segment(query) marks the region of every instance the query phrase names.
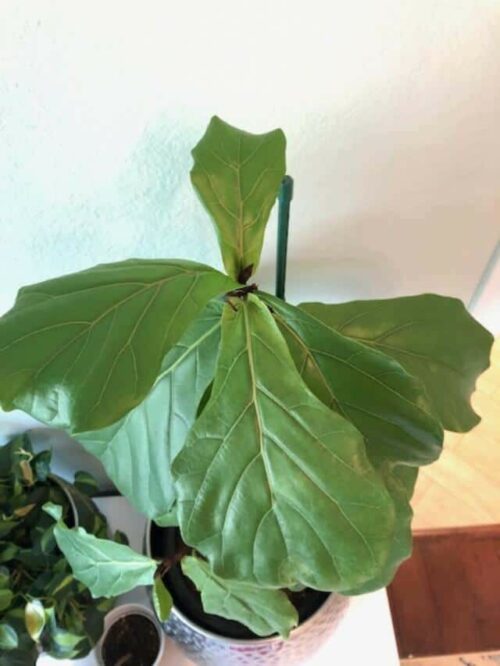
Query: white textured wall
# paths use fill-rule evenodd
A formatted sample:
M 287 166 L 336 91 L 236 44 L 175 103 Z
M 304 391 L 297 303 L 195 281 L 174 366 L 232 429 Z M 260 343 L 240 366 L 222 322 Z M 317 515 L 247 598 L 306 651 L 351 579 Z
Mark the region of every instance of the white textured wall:
M 498 238 L 500 211 L 500 8 L 499 0 L 320 0 L 100 1 L 35 0 L 28 2 L 0 1 L 0 311 L 9 307 L 20 284 L 130 256 L 180 256 L 220 264 L 212 230 L 189 185 L 190 150 L 213 113 L 255 132 L 281 126 L 287 132 L 289 172 L 297 179 L 290 244 L 289 295 L 291 299 L 376 297 L 432 290 L 470 299 Z M 260 281 L 272 285 L 275 227 L 271 224 Z
M 496 0 L 296 0 L 245 0 L 108 2 L 53 0 L 10 2 L 0 2 L 0 264 L 2 273 L 0 311 L 9 306 L 19 285 L 124 256 L 180 256 L 219 262 L 213 234 L 189 186 L 190 149 L 214 111 L 235 124 L 260 132 L 281 125 L 289 139 L 289 171 L 296 179 L 290 263 L 289 297 L 348 298 L 434 290 L 469 298 L 493 248 L 500 220 L 500 3 Z M 272 273 L 274 243 L 268 242 L 262 273 L 266 280 Z

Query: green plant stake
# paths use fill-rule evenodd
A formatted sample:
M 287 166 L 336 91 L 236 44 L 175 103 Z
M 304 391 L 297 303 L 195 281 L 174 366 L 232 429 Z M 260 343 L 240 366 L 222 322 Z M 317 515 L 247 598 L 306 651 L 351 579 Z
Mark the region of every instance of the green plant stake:
M 285 296 L 288 239 L 289 225 L 291 201 L 293 197 L 293 179 L 287 175 L 282 181 L 278 197 L 278 226 L 277 249 L 276 292 L 277 297 L 284 300 Z
M 96 595 L 119 594 L 139 584 L 154 584 L 155 607 L 163 619 L 169 612 L 172 598 L 159 584 L 165 572 L 176 563 L 197 586 L 206 612 L 242 622 L 257 635 L 288 634 L 299 618 L 287 592 L 306 587 L 352 595 L 385 586 L 411 551 L 411 498 L 420 466 L 432 463 L 441 453 L 444 429 L 466 432 L 480 420 L 469 403 L 477 378 L 488 366 L 493 338 L 456 299 L 434 294 L 338 304 L 307 303 L 297 306 L 284 302 L 287 232 L 293 182 L 286 174 L 284 133 L 279 129 L 258 136 L 236 129 L 215 116 L 193 153 L 192 183 L 213 222 L 227 275 L 201 264 L 177 259 L 137 259 L 104 265 L 21 289 L 13 307 L 0 321 L 0 403 L 5 410 L 19 408 L 47 423 L 64 429 L 100 460 L 117 487 L 140 511 L 160 525 L 178 525 L 185 545 L 171 560 L 157 561 L 81 529 L 70 528 L 54 506 L 46 506 L 54 521 L 53 535 L 72 567 L 73 575 Z M 260 292 L 255 278 L 269 215 L 278 195 L 280 204 L 276 297 Z M 18 466 L 19 484 L 32 484 L 33 466 Z M 30 606 L 30 625 L 35 636 L 41 629 L 41 614 Z M 3 539 L 21 517 L 9 514 L 2 523 Z M 0 641 L 8 646 L 16 641 L 9 629 L 0 626 Z M 2 542 L 0 556 L 12 558 L 10 541 Z M 0 603 L 9 604 L 8 584 L 0 598 Z

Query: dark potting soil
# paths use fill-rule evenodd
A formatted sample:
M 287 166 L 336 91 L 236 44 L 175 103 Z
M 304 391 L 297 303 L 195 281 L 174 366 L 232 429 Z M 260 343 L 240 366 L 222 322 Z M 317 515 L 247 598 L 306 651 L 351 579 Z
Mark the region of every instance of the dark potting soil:
M 200 627 L 213 633 L 232 639 L 261 639 L 256 634 L 240 623 L 206 613 L 203 609 L 200 595 L 191 580 L 184 576 L 179 563 L 171 568 L 163 578 L 171 593 L 176 607 L 180 612 Z M 151 524 L 150 540 L 151 556 L 160 560 L 173 557 L 185 547 L 177 527 L 163 528 Z M 307 588 L 299 592 L 287 592 L 290 600 L 297 610 L 300 624 L 304 622 L 318 610 L 328 597 L 329 593 L 318 591 Z
M 141 614 L 128 614 L 115 621 L 106 634 L 102 648 L 102 655 L 105 666 L 152 666 L 157 658 L 160 647 L 160 640 L 156 626 L 151 620 Z

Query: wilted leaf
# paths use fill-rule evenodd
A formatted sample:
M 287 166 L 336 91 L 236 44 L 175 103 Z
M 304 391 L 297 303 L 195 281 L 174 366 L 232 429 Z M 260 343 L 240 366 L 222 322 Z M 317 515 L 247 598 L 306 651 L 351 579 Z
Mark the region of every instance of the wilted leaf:
M 480 421 L 470 405 L 470 397 L 475 387 L 476 378 L 489 366 L 489 356 L 494 337 L 469 314 L 460 300 L 431 294 L 417 296 L 336 304 L 304 303 L 300 307 L 341 333 L 394 358 L 412 375 L 421 380 L 425 387 L 427 395 L 427 409 L 439 418 L 445 429 L 461 432 L 467 431 Z

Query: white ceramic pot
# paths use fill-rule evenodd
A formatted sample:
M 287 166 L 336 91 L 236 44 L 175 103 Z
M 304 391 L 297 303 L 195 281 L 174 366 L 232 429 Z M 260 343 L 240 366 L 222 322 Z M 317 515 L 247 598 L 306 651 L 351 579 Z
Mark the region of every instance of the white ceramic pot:
M 157 629 L 159 638 L 159 652 L 153 666 L 160 666 L 162 660 L 165 652 L 165 648 L 166 640 L 165 635 L 154 613 L 144 605 L 138 604 L 122 604 L 109 612 L 105 618 L 104 627 L 104 631 L 95 652 L 98 663 L 104 666 L 104 662 L 102 656 L 102 646 L 108 632 L 113 624 L 119 619 L 127 615 L 133 614 L 138 615 L 142 615 L 151 620 Z
M 174 604 L 168 621 L 163 626 L 165 633 L 175 641 L 189 659 L 200 666 L 290 666 L 297 665 L 308 659 L 330 637 L 348 607 L 349 598 L 333 593 L 328 596 L 312 615 L 291 632 L 287 641 L 278 636 L 263 638 L 230 638 L 200 626 L 175 603 L 175 594 L 173 590 Z M 152 524 L 148 523 L 145 535 L 145 551 L 150 557 L 154 550 L 152 543 Z M 179 601 L 184 601 L 183 593 L 177 591 Z M 171 528 L 164 528 L 163 533 L 169 532 Z M 157 551 L 154 556 L 162 557 Z M 169 545 L 164 545 L 168 552 Z
M 348 599 L 339 595 L 331 594 L 320 608 L 306 621 L 291 632 L 289 639 L 284 640 L 279 637 L 273 637 L 251 640 L 239 640 L 231 639 L 206 631 L 195 624 L 174 607 L 168 620 L 164 625 L 165 632 L 176 641 L 189 659 L 200 666 L 289 666 L 301 664 L 317 651 L 332 634 L 347 608 Z

